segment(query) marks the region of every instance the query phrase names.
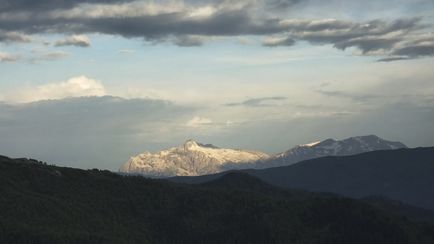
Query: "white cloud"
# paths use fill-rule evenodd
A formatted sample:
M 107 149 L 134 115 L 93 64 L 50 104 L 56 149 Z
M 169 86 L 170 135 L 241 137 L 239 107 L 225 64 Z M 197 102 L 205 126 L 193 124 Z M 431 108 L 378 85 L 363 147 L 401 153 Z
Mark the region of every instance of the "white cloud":
M 20 56 L 18 55 L 8 53 L 0 52 L 0 62 L 15 62 L 19 60 L 20 58 Z
M 73 46 L 84 47 L 88 47 L 91 45 L 90 41 L 88 37 L 84 35 L 73 35 L 68 37 L 67 37 L 64 39 L 60 40 L 55 43 L 55 46 Z
M 211 119 L 203 117 L 200 117 L 196 116 L 187 122 L 186 125 L 189 127 L 193 127 L 195 128 L 208 125 L 210 125 L 214 122 Z
M 15 32 L 8 32 L 0 31 L 0 44 L 1 42 L 6 43 L 28 43 L 32 41 L 30 37 L 27 35 L 21 33 Z
M 74 77 L 62 82 L 56 83 L 51 83 L 39 86 L 35 88 L 30 88 L 24 89 L 18 92 L 12 96 L 7 96 L 7 101 L 20 102 L 30 102 L 42 100 L 55 99 L 60 99 L 68 97 L 96 96 L 103 96 L 107 94 L 105 88 L 101 82 L 84 76 L 77 76 L 79 77 Z

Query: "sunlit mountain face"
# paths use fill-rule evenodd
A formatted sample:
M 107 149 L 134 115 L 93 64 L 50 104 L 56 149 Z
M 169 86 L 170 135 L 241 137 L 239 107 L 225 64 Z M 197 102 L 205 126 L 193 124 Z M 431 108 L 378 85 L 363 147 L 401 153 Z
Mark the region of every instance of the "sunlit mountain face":
M 145 151 L 156 152 L 180 145 L 190 138 L 215 144 L 222 148 L 248 149 L 274 155 L 299 145 L 331 138 L 338 140 L 355 136 L 374 134 L 392 141 L 401 141 L 409 147 L 434 145 L 434 61 L 434 2 L 430 0 L 329 1 L 311 0 L 244 0 L 240 1 L 154 0 L 62 0 L 0 0 L 0 139 L 0 155 L 33 158 L 79 168 L 102 168 L 115 171 L 131 157 Z

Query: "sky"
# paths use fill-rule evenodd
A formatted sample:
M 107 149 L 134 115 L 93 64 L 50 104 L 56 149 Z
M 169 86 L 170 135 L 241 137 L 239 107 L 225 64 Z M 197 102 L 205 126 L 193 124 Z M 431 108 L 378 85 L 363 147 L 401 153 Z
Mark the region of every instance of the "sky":
M 430 0 L 378 0 L 374 1 L 338 0 L 243 0 L 239 1 L 209 0 L 136 1 L 130 0 L 0 0 L 0 154 L 12 157 L 30 157 L 63 166 L 116 170 L 132 156 L 145 151 L 152 152 L 181 144 L 189 138 L 223 147 L 257 150 L 272 154 L 284 151 L 296 145 L 329 138 L 342 139 L 352 136 L 374 134 L 389 140 L 400 141 L 411 147 L 434 146 L 434 2 Z

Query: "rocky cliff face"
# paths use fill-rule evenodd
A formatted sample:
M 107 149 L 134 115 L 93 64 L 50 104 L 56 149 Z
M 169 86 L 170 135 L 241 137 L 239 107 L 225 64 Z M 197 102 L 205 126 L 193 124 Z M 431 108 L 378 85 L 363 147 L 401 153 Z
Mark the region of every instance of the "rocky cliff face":
M 246 167 L 259 160 L 264 160 L 270 158 L 267 154 L 260 152 L 219 148 L 209 144 L 205 145 L 188 139 L 183 145 L 154 153 L 146 152 L 131 158 L 120 168 L 120 172 L 139 174 L 155 177 L 184 176 L 192 176 L 217 173 L 232 168 L 243 168 L 242 165 Z M 232 165 L 232 167 L 224 167 L 228 165 Z

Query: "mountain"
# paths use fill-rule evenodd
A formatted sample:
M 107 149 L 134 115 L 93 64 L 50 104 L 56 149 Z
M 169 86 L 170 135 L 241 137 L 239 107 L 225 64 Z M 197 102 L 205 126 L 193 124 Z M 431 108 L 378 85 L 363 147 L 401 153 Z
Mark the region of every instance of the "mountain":
M 292 165 L 258 170 L 248 170 L 242 171 L 257 177 L 270 184 L 286 188 L 307 190 L 317 192 L 330 192 L 349 197 L 358 198 L 373 196 L 381 196 L 415 206 L 427 209 L 434 210 L 434 147 L 423 148 L 388 150 L 375 151 L 349 156 L 331 156 L 303 161 Z M 171 179 L 176 182 L 199 183 L 217 179 L 221 174 L 198 177 L 178 177 Z
M 232 173 L 214 181 L 198 185 L 175 184 L 164 180 L 147 179 L 143 177 L 125 176 L 95 169 L 91 170 L 83 170 L 52 166 L 33 160 L 22 159 L 18 160 L 0 157 L 0 243 L 182 243 L 252 243 L 345 244 L 349 243 L 356 244 L 429 244 L 434 243 L 434 227 L 428 224 L 416 223 L 363 202 L 333 195 L 287 190 L 271 186 L 247 174 Z
M 278 154 L 266 161 L 257 163 L 257 168 L 266 168 L 279 166 L 290 165 L 304 160 L 328 156 L 341 156 L 359 154 L 361 153 L 379 150 L 390 150 L 402 148 L 407 148 L 402 142 L 391 142 L 374 135 L 369 135 L 367 136 L 362 136 L 352 137 L 342 140 L 327 139 L 323 141 L 319 141 L 307 144 L 299 145 L 280 154 Z
M 183 145 L 165 150 L 155 153 L 146 152 L 131 158 L 124 164 L 120 167 L 119 171 L 123 173 L 136 174 L 140 174 L 151 177 L 194 176 L 218 173 L 224 171 L 238 169 L 258 169 L 289 165 L 308 159 L 316 158 L 326 156 L 336 156 L 349 155 L 378 150 L 385 150 L 403 148 L 407 147 L 399 142 L 390 142 L 373 135 L 367 136 L 352 137 L 341 141 L 330 139 L 308 144 L 300 145 L 285 152 L 271 157 L 264 153 L 256 151 L 249 151 L 219 148 L 209 144 L 203 144 L 190 140 L 186 141 Z
M 155 153 L 146 152 L 131 158 L 118 170 L 123 173 L 138 174 L 155 177 L 166 177 L 178 175 L 185 176 L 190 176 L 216 173 L 228 169 L 238 168 L 241 165 L 246 165 L 252 162 L 269 158 L 267 154 L 261 152 L 219 148 L 209 144 L 202 144 L 192 140 L 188 140 L 183 145 L 165 150 Z M 230 163 L 231 167 L 227 167 Z

